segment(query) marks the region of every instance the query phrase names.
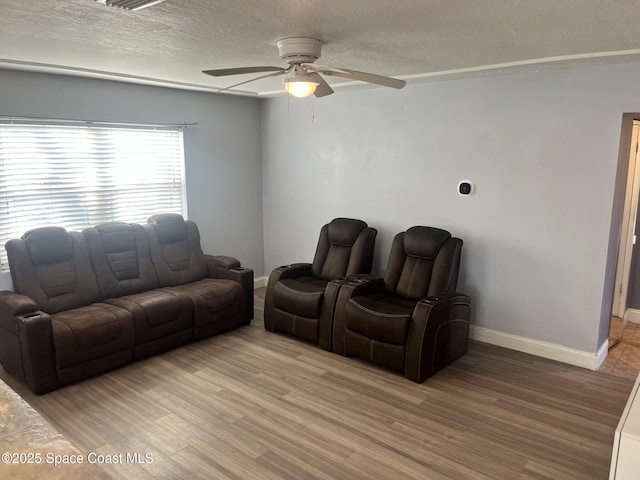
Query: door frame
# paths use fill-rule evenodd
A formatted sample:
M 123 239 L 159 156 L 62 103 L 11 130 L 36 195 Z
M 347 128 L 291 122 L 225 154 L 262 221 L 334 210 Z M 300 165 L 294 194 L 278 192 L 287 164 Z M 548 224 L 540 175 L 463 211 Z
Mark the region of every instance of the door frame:
M 625 195 L 619 244 L 612 311 L 612 315 L 622 318 L 625 325 L 627 320 L 627 300 L 633 248 L 635 241 L 635 231 L 640 189 L 640 158 L 639 149 L 640 121 L 634 119 L 633 123 L 627 172 Z

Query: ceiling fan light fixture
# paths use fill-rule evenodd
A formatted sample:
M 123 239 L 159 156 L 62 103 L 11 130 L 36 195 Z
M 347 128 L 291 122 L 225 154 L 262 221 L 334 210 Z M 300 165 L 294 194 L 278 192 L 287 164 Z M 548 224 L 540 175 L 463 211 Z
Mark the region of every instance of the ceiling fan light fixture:
M 302 73 L 298 70 L 295 70 L 292 76 L 283 80 L 286 91 L 292 96 L 299 98 L 305 98 L 311 96 L 315 91 L 319 83 L 315 81 L 306 73 Z
M 109 6 L 121 8 L 128 10 L 135 11 L 155 5 L 163 2 L 167 0 L 96 0 L 96 2 Z
M 285 88 L 288 93 L 292 96 L 299 98 L 304 98 L 308 97 L 314 93 L 318 84 L 319 83 L 314 82 L 296 81 L 289 80 L 285 80 Z

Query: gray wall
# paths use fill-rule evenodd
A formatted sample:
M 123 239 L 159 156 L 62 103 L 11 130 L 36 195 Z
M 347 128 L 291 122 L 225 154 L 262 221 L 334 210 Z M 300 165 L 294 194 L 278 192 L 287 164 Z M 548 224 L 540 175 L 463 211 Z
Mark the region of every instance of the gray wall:
M 311 261 L 320 226 L 338 215 L 362 218 L 380 230 L 374 270 L 383 272 L 393 234 L 412 225 L 423 224 L 444 227 L 466 240 L 459 288 L 474 297 L 473 322 L 478 326 L 594 353 L 607 336 L 601 320 L 605 275 L 622 113 L 640 111 L 640 96 L 637 89 L 640 65 L 627 64 L 411 85 L 400 91 L 380 89 L 340 92 L 320 100 L 251 99 L 42 74 L 0 71 L 0 114 L 79 118 L 121 122 L 198 122 L 185 132 L 185 143 L 189 216 L 200 225 L 205 252 L 235 255 L 261 275 L 284 262 Z M 469 198 L 458 197 L 455 185 L 464 178 L 477 184 L 477 193 Z
M 262 183 L 260 141 L 260 101 L 253 99 L 63 76 L 0 70 L 0 115 L 12 115 L 78 119 L 130 123 L 198 123 L 187 128 L 184 135 L 188 217 L 199 225 L 204 253 L 231 255 L 239 258 L 244 265 L 255 269 L 256 276 L 263 275 L 262 202 Z M 8 288 L 6 273 L 0 280 L 0 288 Z
M 320 226 L 338 216 L 360 217 L 379 230 L 375 271 L 383 272 L 393 235 L 415 224 L 443 227 L 465 240 L 459 289 L 472 295 L 474 325 L 592 353 L 606 340 L 606 326 L 602 319 L 603 295 L 610 298 L 605 278 L 622 116 L 624 112 L 640 111 L 640 64 L 624 64 L 411 85 L 400 91 L 381 89 L 338 93 L 320 100 L 295 101 L 282 98 L 265 100 L 262 110 L 262 132 L 265 271 L 292 261 L 311 261 Z M 457 194 L 457 183 L 466 178 L 477 184 L 477 194 L 464 198 Z

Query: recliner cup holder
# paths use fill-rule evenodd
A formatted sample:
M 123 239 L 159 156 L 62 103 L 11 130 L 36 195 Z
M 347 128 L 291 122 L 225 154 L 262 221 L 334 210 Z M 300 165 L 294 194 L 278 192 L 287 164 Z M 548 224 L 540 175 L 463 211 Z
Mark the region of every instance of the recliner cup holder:
M 430 304 L 434 304 L 441 300 L 441 297 L 433 296 L 429 297 L 427 297 L 426 296 L 425 301 Z

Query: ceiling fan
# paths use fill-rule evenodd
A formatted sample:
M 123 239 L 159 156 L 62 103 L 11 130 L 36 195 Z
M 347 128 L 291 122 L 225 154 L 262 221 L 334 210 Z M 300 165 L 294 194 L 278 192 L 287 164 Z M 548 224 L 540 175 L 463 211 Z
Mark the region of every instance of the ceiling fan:
M 341 77 L 347 79 L 366 82 L 398 89 L 403 88 L 407 82 L 398 79 L 342 68 L 337 68 L 325 65 L 313 63 L 321 57 L 321 49 L 323 42 L 317 39 L 301 37 L 283 38 L 276 42 L 281 59 L 288 63 L 289 67 L 264 66 L 246 67 L 206 70 L 202 72 L 216 77 L 269 72 L 267 74 L 220 89 L 219 92 L 231 89 L 247 83 L 270 77 L 282 75 L 289 75 L 283 81 L 288 93 L 299 98 L 307 97 L 313 94 L 317 97 L 322 97 L 334 93 L 334 91 L 321 75 Z

